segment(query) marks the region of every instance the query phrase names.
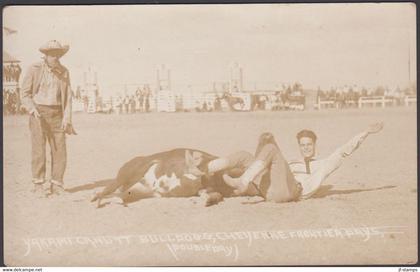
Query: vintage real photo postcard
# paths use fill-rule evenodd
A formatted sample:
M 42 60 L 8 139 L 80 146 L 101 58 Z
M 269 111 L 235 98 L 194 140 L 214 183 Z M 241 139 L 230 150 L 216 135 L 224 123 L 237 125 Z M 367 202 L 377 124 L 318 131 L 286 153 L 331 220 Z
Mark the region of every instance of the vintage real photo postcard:
M 341 265 L 415 264 L 418 260 L 417 164 L 416 5 L 411 3 L 347 4 L 137 5 L 45 6 L 8 6 L 3 9 L 3 131 L 4 250 L 5 264 L 11 266 L 150 266 Z

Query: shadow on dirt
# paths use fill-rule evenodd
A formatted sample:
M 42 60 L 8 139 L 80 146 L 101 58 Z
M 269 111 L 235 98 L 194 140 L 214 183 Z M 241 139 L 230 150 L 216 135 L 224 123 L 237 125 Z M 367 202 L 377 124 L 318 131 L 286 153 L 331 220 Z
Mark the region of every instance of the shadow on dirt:
M 397 186 L 390 186 L 392 185 L 386 186 L 372 188 L 360 189 L 337 190 L 333 190 L 333 185 L 324 185 L 319 188 L 318 192 L 311 197 L 312 198 L 322 198 L 333 195 L 343 195 L 356 193 L 373 191 L 377 191 L 382 190 L 395 188 Z
M 82 185 L 81 185 L 66 189 L 67 192 L 71 193 L 75 193 L 77 192 L 91 190 L 100 187 L 104 187 L 110 184 L 116 180 L 114 179 L 103 179 L 105 180 L 101 180 L 92 182 Z

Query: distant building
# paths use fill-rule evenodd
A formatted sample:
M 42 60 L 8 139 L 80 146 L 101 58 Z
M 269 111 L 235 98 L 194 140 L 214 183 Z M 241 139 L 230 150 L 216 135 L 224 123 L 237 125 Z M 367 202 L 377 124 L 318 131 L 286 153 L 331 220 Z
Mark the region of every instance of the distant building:
M 87 101 L 86 110 L 88 113 L 92 113 L 96 112 L 99 93 L 99 88 L 97 82 L 97 73 L 92 67 L 88 67 L 87 71 L 85 72 L 84 73 L 84 81 L 83 92 L 82 97 L 84 97 L 84 100 Z
M 155 107 L 158 112 L 176 112 L 176 102 L 175 95 L 171 87 L 171 71 L 164 65 L 160 66 L 162 67 L 158 67 L 156 76 L 156 89 L 153 97 L 155 98 Z

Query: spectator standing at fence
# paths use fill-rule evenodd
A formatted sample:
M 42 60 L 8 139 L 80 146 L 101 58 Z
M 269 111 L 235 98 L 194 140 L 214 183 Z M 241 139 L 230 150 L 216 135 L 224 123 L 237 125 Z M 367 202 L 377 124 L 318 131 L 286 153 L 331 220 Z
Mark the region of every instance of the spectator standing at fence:
M 128 95 L 128 105 L 129 103 L 128 108 L 128 112 L 126 113 L 132 114 L 133 112 L 133 104 L 134 100 L 132 95 Z
M 6 65 L 5 68 L 5 76 L 6 82 L 9 82 L 10 80 L 10 65 Z
M 10 81 L 15 81 L 16 75 L 16 71 L 14 63 L 11 63 L 10 67 L 9 65 L 10 71 Z
M 356 107 L 357 107 L 359 99 L 360 99 L 361 95 L 361 93 L 359 89 L 358 88 L 355 92 L 354 96 L 355 102 Z
M 87 112 L 88 107 L 89 103 L 89 100 L 87 95 L 84 95 L 82 99 L 83 100 L 84 112 Z
M 10 67 L 11 69 L 11 81 L 14 82 L 16 81 L 16 71 L 17 73 L 16 69 L 16 65 L 12 63 Z
M 203 112 L 207 112 L 208 110 L 207 104 L 205 100 L 202 105 L 201 110 Z
M 128 109 L 127 113 L 130 114 L 132 113 L 132 98 L 129 94 L 128 99 Z
M 404 95 L 399 86 L 398 86 L 396 90 L 394 91 L 396 100 L 397 101 L 397 105 L 400 106 L 404 104 Z
M 16 67 L 16 80 L 14 81 L 18 82 L 22 71 L 21 67 L 17 64 Z
M 11 80 L 11 70 L 10 65 L 6 65 L 5 68 L 5 72 L 6 82 L 10 82 Z
M 129 113 L 129 109 L 130 101 L 128 94 L 127 96 L 126 94 L 123 100 L 124 109 L 124 113 L 127 114 Z
M 115 105 L 117 109 L 117 114 L 121 114 L 122 112 L 122 97 L 119 95 L 118 95 L 115 100 Z
M 352 98 L 354 102 L 354 106 L 357 107 L 359 98 L 360 96 L 360 90 L 358 86 L 356 85 L 355 85 L 351 88 L 352 92 L 353 98 Z
M 138 111 L 141 111 L 140 96 L 141 98 L 141 89 L 139 86 L 136 90 L 135 94 L 135 98 L 136 108 L 135 106 L 136 112 Z
M 16 80 L 16 66 L 13 62 L 10 66 L 10 80 L 11 82 L 15 82 Z
M 80 86 L 77 86 L 76 93 L 76 100 L 80 101 L 79 100 L 81 99 L 81 95 Z
M 140 106 L 140 111 L 143 112 L 144 110 L 144 97 L 145 93 L 145 89 L 144 85 L 141 89 L 139 86 L 138 92 L 139 90 L 138 97 L 138 98 Z
M 261 95 L 260 98 L 260 108 L 261 110 L 265 110 L 266 109 L 267 97 L 266 95 Z
M 119 110 L 120 114 L 123 114 L 124 112 L 124 98 L 121 94 L 117 99 L 119 98 L 119 103 L 120 107 L 119 105 Z
M 136 100 L 134 95 L 131 95 L 130 100 L 131 113 L 133 114 L 136 113 Z
M 139 107 L 139 111 L 142 112 L 144 111 L 144 97 L 143 92 L 140 92 L 140 93 L 137 98 L 138 99 Z
M 64 192 L 64 184 L 63 179 L 67 160 L 65 134 L 75 134 L 72 125 L 71 115 L 72 97 L 71 93 L 69 73 L 67 69 L 61 64 L 59 60 L 68 50 L 69 46 L 62 46 L 56 39 L 48 42 L 38 49 L 44 54 L 44 61 L 30 66 L 22 85 L 22 102 L 30 115 L 30 128 L 32 143 L 32 182 L 34 186 L 33 191 L 39 195 L 46 195 L 43 186 L 46 181 L 46 143 L 47 139 L 50 146 L 52 166 L 51 167 L 51 178 L 49 181 L 50 194 L 59 194 Z
M 352 92 L 352 90 L 350 86 L 346 86 L 344 89 L 344 107 L 346 108 L 350 107 L 352 99 L 353 99 Z
M 151 95 L 149 86 L 147 84 L 145 87 L 144 101 L 144 110 L 145 112 L 149 112 L 150 108 L 150 95 Z
M 218 95 L 215 97 L 214 106 L 214 110 L 216 111 L 220 111 L 222 110 L 221 105 L 221 100 L 219 96 Z
M 334 98 L 336 105 L 337 108 L 342 108 L 343 106 L 343 92 L 341 87 L 337 88 L 337 89 L 335 93 L 335 100 Z
M 292 89 L 291 89 L 290 85 L 289 85 L 286 90 L 285 92 L 287 97 L 288 99 L 289 97 L 292 93 Z
M 140 100 L 140 96 L 136 94 L 135 97 L 135 108 L 136 112 L 140 112 L 141 110 Z

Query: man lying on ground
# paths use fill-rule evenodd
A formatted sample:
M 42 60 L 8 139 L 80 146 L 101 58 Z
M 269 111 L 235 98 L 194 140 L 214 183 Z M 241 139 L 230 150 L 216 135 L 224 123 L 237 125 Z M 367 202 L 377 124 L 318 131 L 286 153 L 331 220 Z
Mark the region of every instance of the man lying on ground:
M 234 178 L 226 174 L 222 175 L 225 183 L 234 188 L 234 195 L 249 195 L 253 196 L 258 195 L 264 197 L 266 201 L 281 202 L 295 201 L 301 199 L 307 198 L 314 194 L 320 186 L 323 181 L 341 165 L 345 158 L 351 155 L 360 145 L 368 135 L 378 133 L 383 127 L 383 123 L 376 123 L 371 125 L 364 131 L 357 135 L 325 159 L 319 160 L 315 158 L 315 154 L 317 137 L 313 131 L 307 130 L 300 131 L 297 135 L 297 139 L 302 157 L 301 161 L 293 161 L 288 163 L 282 154 L 272 134 L 270 133 L 263 133 L 260 137 L 255 157 L 251 154 L 245 151 L 241 151 L 222 158 L 216 159 L 208 163 L 208 170 L 210 174 L 220 171 L 224 171 L 234 168 L 245 168 L 244 172 L 240 177 Z

